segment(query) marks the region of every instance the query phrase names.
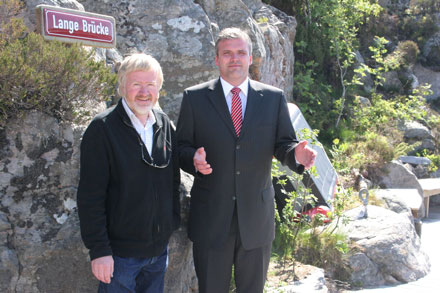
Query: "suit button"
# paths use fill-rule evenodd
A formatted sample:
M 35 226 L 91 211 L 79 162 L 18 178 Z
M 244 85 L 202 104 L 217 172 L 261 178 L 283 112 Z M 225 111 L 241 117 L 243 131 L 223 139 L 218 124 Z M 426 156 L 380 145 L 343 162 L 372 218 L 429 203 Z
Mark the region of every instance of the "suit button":
M 236 171 L 236 175 L 240 175 L 240 171 Z
M 240 145 L 237 145 L 236 148 L 238 151 L 240 149 Z
M 233 200 L 235 201 L 236 200 L 236 196 L 233 196 L 232 199 Z

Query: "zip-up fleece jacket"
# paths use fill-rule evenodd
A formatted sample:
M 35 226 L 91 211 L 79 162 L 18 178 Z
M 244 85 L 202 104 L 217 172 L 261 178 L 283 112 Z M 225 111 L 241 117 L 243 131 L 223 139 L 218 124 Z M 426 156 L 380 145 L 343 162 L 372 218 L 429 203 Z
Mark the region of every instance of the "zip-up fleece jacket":
M 151 257 L 160 255 L 167 245 L 170 235 L 180 225 L 180 212 L 179 195 L 180 175 L 176 150 L 174 131 L 166 114 L 159 110 L 152 109 L 157 122 L 153 126 L 154 137 L 151 157 L 125 111 L 121 101 L 116 105 L 95 117 L 86 130 L 81 143 L 80 168 L 80 179 L 77 196 L 78 211 L 82 238 L 90 253 L 91 260 L 102 256 L 113 255 L 121 257 Z

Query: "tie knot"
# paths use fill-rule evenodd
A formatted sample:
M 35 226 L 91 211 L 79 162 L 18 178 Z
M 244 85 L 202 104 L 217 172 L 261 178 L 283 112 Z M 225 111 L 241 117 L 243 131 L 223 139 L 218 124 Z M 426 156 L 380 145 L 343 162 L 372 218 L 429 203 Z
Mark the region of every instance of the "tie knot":
M 231 91 L 233 95 L 238 95 L 240 92 L 240 88 L 236 87 L 234 87 Z

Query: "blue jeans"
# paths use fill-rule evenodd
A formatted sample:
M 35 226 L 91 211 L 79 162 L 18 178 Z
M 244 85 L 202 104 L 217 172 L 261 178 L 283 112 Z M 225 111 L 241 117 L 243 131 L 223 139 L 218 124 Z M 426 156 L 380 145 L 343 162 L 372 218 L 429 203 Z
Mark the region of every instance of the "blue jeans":
M 168 249 L 167 247 L 160 256 L 149 258 L 124 258 L 116 256 L 113 256 L 114 262 L 114 272 L 110 284 L 107 284 L 100 282 L 98 290 L 98 293 L 123 293 L 127 292 L 146 293 L 162 293 L 164 289 L 164 277 L 166 269 L 168 265 Z

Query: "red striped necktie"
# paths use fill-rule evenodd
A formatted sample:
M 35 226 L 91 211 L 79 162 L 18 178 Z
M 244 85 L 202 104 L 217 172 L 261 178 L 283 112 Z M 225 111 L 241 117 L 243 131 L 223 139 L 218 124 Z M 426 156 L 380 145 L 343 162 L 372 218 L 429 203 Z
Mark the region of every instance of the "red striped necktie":
M 232 96 L 232 100 L 231 113 L 232 121 L 236 132 L 237 138 L 238 136 L 239 138 L 242 125 L 242 105 L 241 100 L 239 95 L 240 91 L 240 88 L 235 87 L 231 90 Z

